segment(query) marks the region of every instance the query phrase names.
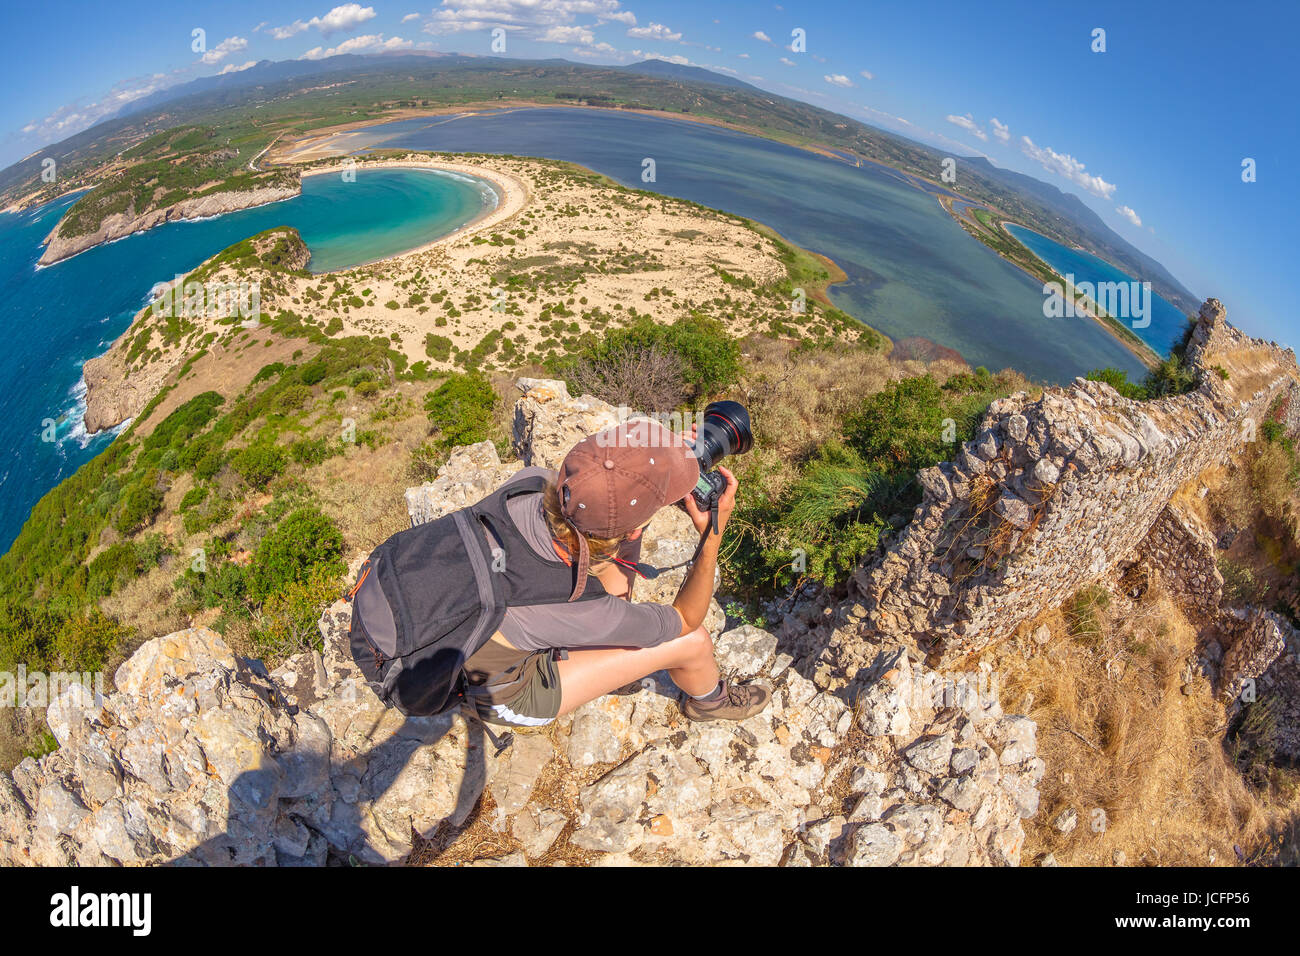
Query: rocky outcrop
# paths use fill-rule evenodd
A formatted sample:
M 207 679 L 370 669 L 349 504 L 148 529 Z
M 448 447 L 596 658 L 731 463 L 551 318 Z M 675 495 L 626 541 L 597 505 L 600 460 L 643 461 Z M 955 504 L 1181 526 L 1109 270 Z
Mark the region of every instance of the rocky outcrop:
M 1271 622 L 1279 632 L 1283 648 L 1273 661 L 1264 668 L 1255 685 L 1255 699 L 1266 703 L 1272 713 L 1275 727 L 1273 745 L 1278 756 L 1294 762 L 1300 759 L 1300 632 L 1279 618 L 1273 617 Z M 1272 644 L 1271 635 L 1264 633 L 1262 644 Z
M 75 684 L 49 710 L 59 750 L 0 776 L 0 858 L 11 864 L 195 863 L 309 865 L 353 861 L 379 864 L 405 860 L 425 839 L 443 837 L 472 822 L 493 832 L 491 865 L 521 865 L 563 859 L 597 864 L 1016 865 L 1023 841 L 1022 820 L 1036 813 L 1042 768 L 1033 721 L 1003 713 L 986 671 L 940 676 L 903 648 L 879 653 L 860 674 L 861 695 L 850 704 L 804 676 L 813 662 L 787 650 L 773 633 L 748 625 L 729 627 L 715 603 L 708 622 L 721 668 L 735 675 L 766 680 L 775 692 L 769 709 L 740 723 L 691 723 L 680 715 L 677 690 L 663 672 L 586 705 L 545 730 L 500 735 L 501 750 L 477 722 L 458 714 L 410 719 L 384 707 L 361 678 L 347 651 L 350 606 L 340 600 L 321 617 L 322 652 L 297 655 L 269 674 L 258 662 L 238 657 L 207 628 L 192 628 L 145 643 L 115 674 L 116 689 L 97 708 Z M 588 399 L 569 400 L 558 383 L 539 383 L 520 400 L 516 441 L 526 454 L 517 462 L 501 463 L 490 443 L 458 450 L 432 483 L 407 493 L 413 522 L 428 520 L 466 503 L 527 462 L 547 463 L 552 450 L 614 410 Z M 694 530 L 670 509 L 646 530 L 643 559 L 662 567 L 691 555 Z M 671 600 L 683 573 L 676 570 L 638 584 L 637 599 Z M 796 604 L 795 615 L 821 617 L 820 597 Z
M 130 212 L 116 213 L 105 217 L 97 230 L 82 235 L 64 236 L 60 234 L 61 219 L 47 238 L 38 265 L 51 265 L 94 247 L 168 222 L 209 217 L 289 199 L 301 193 L 301 185 L 265 186 L 250 190 L 217 193 L 185 200 L 161 209 L 153 209 L 141 214 Z
M 1222 629 L 1230 636 L 1218 675 L 1218 684 L 1221 695 L 1231 705 L 1237 705 L 1246 697 L 1248 703 L 1258 698 L 1257 679 L 1263 676 L 1287 649 L 1296 647 L 1296 633 L 1289 623 L 1273 612 L 1255 608 L 1248 611 L 1237 611 L 1224 614 L 1228 624 Z M 1252 693 L 1242 695 L 1249 686 Z
M 188 341 L 170 340 L 165 326 L 169 321 L 165 316 L 155 314 L 152 304 L 141 310 L 130 325 L 102 355 L 87 360 L 83 367 L 83 381 L 86 386 L 84 424 L 89 435 L 117 426 L 138 415 L 163 388 L 174 371 L 184 366 L 195 353 L 189 342 L 199 335 L 193 333 Z M 279 227 L 250 238 L 255 255 L 262 257 L 263 274 L 304 269 L 310 260 L 310 251 L 294 228 Z M 232 326 L 216 324 L 224 321 L 224 315 L 197 318 L 219 336 L 207 348 L 214 352 L 224 347 L 223 339 L 232 333 Z M 162 342 L 155 349 L 133 358 L 134 342 L 141 337 L 146 341 Z M 208 276 L 216 285 L 237 279 L 234 270 L 220 270 Z M 270 305 L 270 297 L 264 302 L 262 292 L 270 293 L 273 286 L 269 282 L 264 290 L 259 279 L 258 306 Z M 171 294 L 179 301 L 183 296 L 179 284 L 171 283 Z M 186 278 L 209 271 L 202 266 L 187 274 Z M 160 333 L 153 339 L 149 331 Z
M 83 366 L 83 380 L 86 386 L 84 425 L 89 435 L 119 425 L 138 414 L 158 391 L 167 375 L 172 371 L 172 366 L 160 364 L 132 370 L 126 361 L 126 349 L 115 345 L 107 353 L 87 360 Z
M 1299 379 L 1294 353 L 1249 338 L 1227 324 L 1221 304 L 1211 298 L 1204 305 L 1186 355 L 1202 381 L 1193 392 L 1153 401 L 1129 401 L 1106 384 L 1079 379 L 1067 388 L 1047 388 L 1037 400 L 1022 393 L 992 403 L 974 440 L 963 444 L 955 459 L 919 473 L 924 496 L 910 523 L 883 557 L 856 572 L 850 591 L 865 611 L 859 624 L 836 633 L 826 657 L 839 683 L 848 683 L 882 643 L 912 646 L 939 667 L 984 650 L 1138 554 L 1177 489 L 1254 439 L 1256 428 L 1277 398 L 1295 393 Z

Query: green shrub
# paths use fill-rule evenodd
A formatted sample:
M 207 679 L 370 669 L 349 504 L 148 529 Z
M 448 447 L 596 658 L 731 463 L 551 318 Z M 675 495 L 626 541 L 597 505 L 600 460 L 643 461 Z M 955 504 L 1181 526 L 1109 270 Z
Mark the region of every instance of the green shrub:
M 329 568 L 317 567 L 308 574 L 305 580 L 289 582 L 266 599 L 257 618 L 258 626 L 252 631 L 252 639 L 259 652 L 270 657 L 284 657 L 306 650 L 321 649 L 322 641 L 318 623 L 323 610 L 339 596 L 339 574 Z
M 286 367 L 283 362 L 274 362 L 262 367 L 252 379 L 252 384 L 256 384 L 268 379 L 279 376 L 284 371 Z
M 1144 386 L 1129 381 L 1126 371 L 1114 368 L 1106 368 L 1089 372 L 1086 376 L 1087 380 L 1104 382 L 1114 388 L 1121 396 L 1133 400 L 1146 400 L 1149 396 Z
M 153 432 L 143 440 L 142 447 L 145 452 L 158 451 L 171 447 L 179 448 L 205 427 L 216 415 L 217 410 L 225 401 L 218 392 L 210 391 L 199 394 L 176 409 L 154 428 Z
M 294 384 L 283 389 L 275 396 L 273 411 L 279 414 L 287 414 L 300 408 L 312 398 L 312 391 L 309 386 L 302 384 Z
M 114 522 L 115 528 L 123 534 L 134 534 L 150 521 L 161 509 L 164 498 L 163 492 L 157 488 L 158 474 L 156 470 L 150 469 L 129 489 L 123 499 L 121 508 Z
M 225 462 L 225 451 L 220 448 L 215 448 L 206 452 L 199 458 L 194 467 L 194 474 L 197 479 L 204 480 L 212 478 L 221 468 Z
M 235 453 L 231 460 L 232 467 L 252 487 L 262 487 L 283 472 L 286 462 L 286 457 L 282 449 L 268 442 L 258 442 Z
M 87 566 L 87 594 L 93 598 L 108 596 L 117 587 L 139 574 L 142 569 L 135 544 L 129 541 L 115 543 L 96 556 Z
M 337 452 L 337 442 L 331 442 L 324 437 L 313 439 L 306 439 L 294 442 L 290 446 L 290 454 L 294 461 L 309 467 L 320 464 Z
M 443 448 L 476 443 L 490 439 L 494 432 L 494 413 L 499 400 L 490 382 L 477 372 L 454 373 L 426 398 L 425 407 L 429 414 L 430 424 L 439 435 L 438 444 Z
M 195 507 L 203 502 L 209 493 L 208 487 L 204 485 L 199 485 L 190 489 L 183 497 L 180 503 L 179 510 L 185 511 Z
M 205 607 L 222 607 L 228 609 L 238 607 L 246 598 L 248 591 L 248 572 L 245 567 L 230 561 L 221 563 L 213 570 L 202 576 L 203 580 L 201 599 Z
M 332 520 L 313 507 L 305 506 L 290 513 L 259 543 L 249 570 L 249 593 L 254 600 L 262 601 L 292 582 L 304 582 L 317 569 L 339 576 L 345 570 L 341 555 L 343 543 L 341 533 Z
M 427 332 L 425 342 L 426 354 L 431 358 L 438 361 L 447 361 L 450 357 L 453 343 L 450 338 Z
M 112 652 L 132 634 L 131 630 L 104 614 L 96 607 L 82 614 L 70 617 L 63 622 L 56 633 L 54 644 L 55 653 L 62 669 L 73 671 L 98 671 L 104 668 Z
M 317 384 L 325 378 L 328 373 L 326 363 L 320 356 L 302 366 L 299 372 L 299 379 L 302 384 L 309 386 Z
M 697 399 L 713 395 L 733 384 L 740 376 L 740 349 L 738 341 L 728 334 L 721 321 L 693 314 L 668 325 L 662 325 L 645 316 L 640 316 L 624 328 L 614 329 L 600 335 L 589 334 L 583 347 L 573 356 L 555 363 L 555 372 L 567 379 L 577 365 L 618 365 L 623 356 L 636 353 L 667 353 L 679 359 L 681 375 L 692 390 L 691 398 Z
M 233 507 L 230 502 L 220 498 L 212 498 L 207 501 L 205 505 L 185 512 L 182 517 L 182 524 L 186 534 L 194 534 L 207 529 L 229 518 L 233 513 Z

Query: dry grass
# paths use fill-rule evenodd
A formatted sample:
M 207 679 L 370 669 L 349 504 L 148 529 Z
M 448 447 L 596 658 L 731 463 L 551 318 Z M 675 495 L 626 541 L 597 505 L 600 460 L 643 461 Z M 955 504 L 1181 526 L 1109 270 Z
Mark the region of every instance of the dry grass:
M 764 488 L 775 496 L 798 475 L 798 464 L 827 440 L 835 437 L 845 416 L 891 381 L 930 373 L 941 384 L 954 374 L 969 370 L 964 364 L 945 359 L 929 363 L 916 360 L 893 362 L 884 352 L 840 346 L 811 353 L 793 354 L 796 342 L 753 335 L 742 342 L 745 372 L 736 397 L 749 408 L 755 429 L 756 442 L 748 457 L 764 476 Z
M 1225 383 L 1230 393 L 1242 402 L 1248 399 L 1258 390 L 1272 384 L 1282 370 L 1274 353 L 1268 346 L 1253 345 L 1215 350 L 1205 356 L 1205 364 L 1207 368 L 1223 367 L 1230 374 Z
M 1186 663 L 1195 656 L 1199 636 L 1180 610 L 1165 593 L 1152 589 L 1136 604 L 1111 596 L 1109 603 L 1095 599 L 1067 614 L 1055 612 L 1030 628 L 1046 623 L 1053 632 L 1045 653 L 1024 637 L 1014 644 L 1022 654 L 1002 654 L 1002 700 L 1008 712 L 1025 712 L 1039 724 L 1039 754 L 1046 764 L 1039 814 L 1026 825 L 1025 861 L 1030 862 L 1049 852 L 1063 865 L 1109 865 L 1121 858 L 1134 865 L 1231 865 L 1239 860 L 1234 845 L 1248 858 L 1267 844 L 1271 832 L 1294 823 L 1300 808 L 1296 794 L 1257 794 L 1248 787 L 1224 750 L 1225 713 L 1205 679 L 1196 674 L 1183 693 Z M 1062 835 L 1052 824 L 1066 807 L 1078 812 L 1078 827 Z

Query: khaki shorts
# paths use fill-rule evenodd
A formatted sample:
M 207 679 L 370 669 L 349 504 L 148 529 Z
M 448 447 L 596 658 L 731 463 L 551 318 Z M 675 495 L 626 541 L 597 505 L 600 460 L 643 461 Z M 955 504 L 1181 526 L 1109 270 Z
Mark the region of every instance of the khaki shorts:
M 550 723 L 557 717 L 561 704 L 560 676 L 555 661 L 567 658 L 567 651 L 560 649 L 548 649 L 531 653 L 520 665 L 519 671 L 522 687 L 507 700 L 492 702 L 486 694 L 470 692 L 470 697 L 480 718 L 488 723 L 517 727 L 539 726 Z

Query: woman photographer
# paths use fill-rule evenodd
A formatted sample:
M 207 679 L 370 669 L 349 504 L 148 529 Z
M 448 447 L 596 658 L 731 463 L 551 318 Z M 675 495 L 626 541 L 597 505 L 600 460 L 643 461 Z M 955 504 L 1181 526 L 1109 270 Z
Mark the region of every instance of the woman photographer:
M 723 680 L 713 656 L 712 638 L 703 625 L 711 601 L 721 535 L 735 505 L 737 482 L 730 470 L 719 468 L 727 483 L 713 515 L 699 507 L 691 494 L 700 478 L 700 464 L 684 437 L 644 418 L 581 440 L 567 455 L 558 472 L 526 467 L 502 487 L 544 475 L 544 490 L 505 498 L 510 527 L 519 533 L 489 542 L 512 562 L 523 545 L 532 553 L 527 558 L 575 567 L 573 593 L 560 602 L 509 607 L 497 632 L 465 663 L 469 698 L 484 721 L 516 727 L 546 724 L 589 701 L 664 669 L 684 694 L 682 712 L 693 720 L 740 720 L 764 710 L 771 693 L 764 685 Z M 684 508 L 702 539 L 698 551 L 673 604 L 633 603 L 630 598 L 644 530 L 658 510 L 671 504 Z M 604 593 L 580 600 L 590 588 Z

